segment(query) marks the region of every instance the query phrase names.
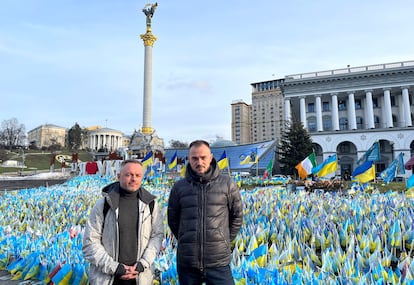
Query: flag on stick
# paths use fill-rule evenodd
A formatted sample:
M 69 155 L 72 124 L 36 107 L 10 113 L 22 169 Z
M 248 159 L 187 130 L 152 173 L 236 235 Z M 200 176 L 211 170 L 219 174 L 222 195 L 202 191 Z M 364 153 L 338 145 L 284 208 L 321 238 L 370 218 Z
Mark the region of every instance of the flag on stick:
M 358 166 L 362 164 L 367 161 L 378 161 L 380 158 L 380 153 L 379 142 L 375 142 L 366 152 L 357 162 L 357 164 Z
M 297 169 L 300 179 L 304 179 L 305 178 L 310 174 L 312 173 L 312 170 L 316 165 L 315 153 L 313 151 L 311 154 L 302 161 L 295 166 L 296 170 Z
M 365 183 L 370 181 L 374 179 L 375 177 L 375 164 L 371 161 L 367 161 L 360 166 L 356 168 L 352 174 L 353 177 L 360 183 Z
M 223 152 L 218 161 L 217 162 L 218 166 L 220 170 L 225 169 L 225 168 L 230 166 L 229 165 L 228 159 L 226 155 L 226 151 L 223 151 Z
M 141 162 L 143 167 L 143 168 L 147 168 L 148 166 L 152 165 L 153 161 L 153 152 L 151 151 L 150 150 L 142 160 Z
M 264 179 L 265 179 L 272 176 L 273 163 L 273 159 L 271 159 L 268 164 L 264 173 L 263 178 Z
M 312 174 L 314 174 L 319 177 L 323 177 L 327 175 L 336 171 L 338 167 L 336 154 L 335 154 L 331 156 L 330 156 L 324 161 L 323 162 L 312 169 Z
M 171 158 L 168 166 L 170 170 L 174 168 L 177 164 L 177 152 L 176 150 L 174 154 Z

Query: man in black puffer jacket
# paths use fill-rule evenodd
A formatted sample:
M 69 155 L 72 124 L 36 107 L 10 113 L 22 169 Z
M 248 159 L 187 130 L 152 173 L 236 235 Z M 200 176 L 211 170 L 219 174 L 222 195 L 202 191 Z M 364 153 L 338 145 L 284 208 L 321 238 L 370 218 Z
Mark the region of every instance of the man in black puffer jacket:
M 168 204 L 168 223 L 171 230 L 178 242 L 177 253 L 177 271 L 180 285 L 200 284 L 229 285 L 234 284 L 233 278 L 230 267 L 232 247 L 231 242 L 237 235 L 241 227 L 243 219 L 243 208 L 240 193 L 232 178 L 227 175 L 220 174 L 216 161 L 213 157 L 209 144 L 201 139 L 190 144 L 186 173 L 185 178 L 175 183 L 171 191 Z

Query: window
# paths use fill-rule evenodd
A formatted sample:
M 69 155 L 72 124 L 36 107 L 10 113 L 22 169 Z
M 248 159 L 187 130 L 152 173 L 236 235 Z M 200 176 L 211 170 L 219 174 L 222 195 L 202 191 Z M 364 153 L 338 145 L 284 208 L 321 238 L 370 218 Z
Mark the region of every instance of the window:
M 338 108 L 341 112 L 342 111 L 346 110 L 346 101 L 344 100 L 339 100 L 338 104 Z
M 313 103 L 308 103 L 308 113 L 311 113 L 315 112 L 315 104 Z
M 323 106 L 321 107 L 323 107 L 323 111 L 327 111 L 325 112 L 330 111 L 329 104 L 329 102 L 323 102 Z
M 391 96 L 391 106 L 396 106 L 396 100 L 395 96 Z
M 378 98 L 373 98 L 372 100 L 373 104 L 373 108 L 378 108 L 379 107 L 378 102 Z
M 364 128 L 363 123 L 363 118 L 361 117 L 356 117 L 357 130 L 358 129 L 362 129 Z
M 361 99 L 356 99 L 355 102 L 355 109 L 362 109 L 362 106 Z
M 323 128 L 325 131 L 329 131 L 332 130 L 332 124 L 331 117 L 329 116 L 324 116 L 323 119 Z
M 348 119 L 346 118 L 340 118 L 339 120 L 339 124 L 340 130 L 348 130 Z
M 316 118 L 312 117 L 313 118 L 309 118 L 308 121 L 308 128 L 309 132 L 316 132 Z

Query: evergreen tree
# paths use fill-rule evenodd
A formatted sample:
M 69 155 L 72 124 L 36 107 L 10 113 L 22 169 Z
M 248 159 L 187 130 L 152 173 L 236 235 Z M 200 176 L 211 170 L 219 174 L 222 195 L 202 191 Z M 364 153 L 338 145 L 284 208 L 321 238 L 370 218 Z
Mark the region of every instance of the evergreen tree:
M 82 130 L 78 124 L 79 123 L 75 123 L 75 125 L 71 127 L 68 132 L 68 145 L 70 149 L 77 150 L 80 148 L 82 140 Z
M 290 125 L 286 129 L 286 130 L 282 135 L 277 153 L 279 158 L 278 160 L 280 164 L 280 170 L 282 174 L 289 175 L 296 174 L 295 166 L 309 155 L 313 151 L 313 147 L 311 137 L 303 126 L 302 122 L 298 120 L 292 120 Z

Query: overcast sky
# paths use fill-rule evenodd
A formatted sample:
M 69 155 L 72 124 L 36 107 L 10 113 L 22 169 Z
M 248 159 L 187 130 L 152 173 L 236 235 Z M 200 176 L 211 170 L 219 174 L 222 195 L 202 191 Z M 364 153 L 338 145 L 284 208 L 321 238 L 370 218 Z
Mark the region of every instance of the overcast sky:
M 152 112 L 151 125 L 166 144 L 172 139 L 188 142 L 199 138 L 212 141 L 219 137 L 231 140 L 231 102 L 240 99 L 251 104 L 251 83 L 284 77 L 291 74 L 343 68 L 347 66 L 358 66 L 414 60 L 414 1 L 357 0 L 337 1 L 330 0 L 274 1 L 231 0 L 221 1 L 160 0 L 152 20 L 152 31 L 158 38 L 153 47 Z M 77 123 L 82 127 L 97 125 L 119 130 L 128 136 L 142 127 L 143 93 L 144 47 L 139 35 L 146 32 L 145 16 L 142 10 L 148 2 L 139 0 L 2 0 L 0 10 L 0 88 L 1 104 L 0 121 L 16 118 L 30 130 L 47 123 L 69 128 Z

